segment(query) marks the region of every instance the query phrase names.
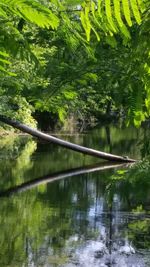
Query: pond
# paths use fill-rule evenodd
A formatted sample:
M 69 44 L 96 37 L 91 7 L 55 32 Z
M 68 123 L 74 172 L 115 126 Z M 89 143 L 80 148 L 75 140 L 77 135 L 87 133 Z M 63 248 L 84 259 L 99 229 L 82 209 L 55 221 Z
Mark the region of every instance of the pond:
M 57 266 L 66 267 L 105 267 L 109 266 L 128 267 L 150 267 L 150 165 L 148 157 L 150 153 L 150 143 L 149 139 L 150 131 L 148 127 L 137 129 L 108 125 L 96 128 L 84 134 L 61 134 L 61 138 L 89 147 L 119 155 L 127 155 L 132 158 L 139 159 L 145 157 L 145 160 L 135 165 L 127 165 L 108 163 L 98 159 L 67 150 L 52 144 L 47 144 L 27 136 L 10 136 L 1 138 L 0 143 L 0 259 L 0 267 L 23 267 L 27 266 L 36 267 L 53 267 Z

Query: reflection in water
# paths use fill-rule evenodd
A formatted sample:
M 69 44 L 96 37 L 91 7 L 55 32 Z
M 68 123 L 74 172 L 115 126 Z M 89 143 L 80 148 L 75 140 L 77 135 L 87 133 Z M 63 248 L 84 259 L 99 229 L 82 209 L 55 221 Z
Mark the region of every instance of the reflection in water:
M 101 165 L 84 168 L 88 164 L 95 164 L 95 159 L 88 157 L 50 145 L 38 143 L 27 137 L 20 137 L 10 142 L 0 141 L 1 154 L 0 159 L 0 183 L 1 187 L 0 210 L 0 266 L 19 267 L 27 266 L 40 267 L 73 267 L 77 266 L 82 267 L 106 267 L 110 266 L 127 267 L 150 267 L 150 218 L 149 207 L 150 203 L 149 162 L 142 163 L 144 167 L 133 167 L 128 173 L 125 166 L 118 169 L 102 169 Z M 137 144 L 142 135 L 142 129 L 137 135 L 137 130 L 133 131 L 117 129 L 113 128 L 107 129 L 107 138 L 105 138 L 106 129 L 95 130 L 89 135 L 78 136 L 78 143 L 98 149 L 98 145 L 105 151 L 120 154 L 125 154 L 133 157 L 140 156 L 140 148 Z M 52 181 L 52 177 L 56 178 L 54 183 L 46 183 Z M 50 177 L 44 177 L 50 172 Z M 67 177 L 71 179 L 57 179 Z M 51 177 L 51 173 L 56 174 Z
M 44 176 L 21 184 L 14 187 L 8 189 L 4 191 L 0 191 L 0 197 L 9 196 L 13 195 L 13 194 L 22 192 L 40 185 L 44 185 L 44 184 L 53 182 L 66 178 L 74 176 L 88 173 L 105 170 L 111 169 L 113 168 L 126 167 L 132 164 L 116 163 L 105 163 L 104 161 L 104 163 L 87 166 L 79 168 L 72 169 L 65 171 L 60 172 Z

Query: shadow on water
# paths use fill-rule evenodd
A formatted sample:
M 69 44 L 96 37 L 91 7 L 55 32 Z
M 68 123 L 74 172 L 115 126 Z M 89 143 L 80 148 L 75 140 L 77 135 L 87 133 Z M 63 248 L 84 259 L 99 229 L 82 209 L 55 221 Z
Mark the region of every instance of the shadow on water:
M 0 140 L 0 184 L 1 188 L 0 209 L 0 266 L 19 267 L 23 266 L 34 267 L 88 267 L 150 267 L 150 262 L 150 173 L 150 162 L 148 158 L 138 164 L 126 166 L 121 164 L 101 163 L 92 158 L 83 156 L 52 145 L 42 144 L 28 137 L 19 137 Z M 78 135 L 66 138 L 79 144 L 118 154 L 125 154 L 137 159 L 144 155 L 148 155 L 149 137 L 148 130 L 121 129 L 113 127 L 107 128 L 103 127 L 85 135 Z

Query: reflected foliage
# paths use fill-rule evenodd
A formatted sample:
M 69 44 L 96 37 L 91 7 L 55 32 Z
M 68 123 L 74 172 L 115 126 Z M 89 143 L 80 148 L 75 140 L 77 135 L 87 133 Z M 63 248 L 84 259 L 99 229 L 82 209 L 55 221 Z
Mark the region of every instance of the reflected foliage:
M 150 219 L 149 215 L 150 201 L 150 159 L 147 155 L 143 160 L 135 164 L 130 168 L 126 170 L 118 170 L 111 178 L 112 181 L 107 185 L 109 201 L 112 200 L 114 193 L 120 194 L 121 199 L 124 204 L 124 208 L 128 207 L 128 208 L 131 213 L 131 220 L 128 224 L 128 233 L 129 237 L 145 258 L 146 266 L 149 266 L 150 263 L 149 258 L 149 251 L 145 255 L 144 249 L 146 248 L 150 251 Z
M 22 182 L 24 178 L 23 177 L 24 173 L 28 171 L 32 166 L 32 163 L 30 162 L 30 158 L 32 154 L 35 150 L 36 148 L 36 144 L 32 139 L 28 138 L 25 137 L 21 138 L 15 136 L 9 137 L 9 136 L 1 139 L 0 144 L 1 151 L 0 168 L 0 177 L 1 175 L 0 183 L 1 187 L 5 188 L 5 185 L 10 186 L 15 185 Z
M 45 266 L 45 265 L 66 267 L 70 264 L 79 266 L 91 245 L 89 253 L 89 257 L 95 257 L 95 266 L 98 266 L 100 253 L 99 251 L 93 252 L 95 256 L 90 256 L 94 248 L 100 244 L 110 254 L 114 255 L 116 249 L 119 257 L 124 257 L 122 252 L 126 247 L 131 249 L 131 254 L 134 254 L 135 260 L 142 257 L 148 267 L 148 255 L 150 247 L 150 217 L 149 219 L 150 191 L 149 173 L 150 169 L 149 158 L 147 157 L 142 161 L 128 168 L 117 169 L 85 174 L 68 178 L 49 184 L 44 184 L 10 197 L 0 197 L 0 218 L 0 266 L 11 266 L 19 267 L 23 265 L 28 266 Z M 74 167 L 83 166 L 96 161 L 88 157 L 84 157 L 73 152 L 65 151 L 62 148 L 36 142 L 28 137 L 18 137 L 13 139 L 5 138 L 0 141 L 1 152 L 0 165 L 0 176 L 1 190 L 4 191 L 9 188 L 44 175 Z M 94 147 L 103 145 L 103 150 L 109 151 L 111 142 L 111 147 L 112 151 L 120 151 L 123 142 L 127 153 L 131 150 L 134 156 L 140 154 L 141 148 L 140 141 L 143 136 L 143 130 L 132 129 L 128 132 L 127 128 L 122 130 L 110 126 L 111 139 L 105 136 L 106 129 L 103 127 L 100 129 L 95 129 L 91 134 L 72 137 L 66 136 L 66 139 L 74 141 L 78 138 L 78 143 Z M 105 257 L 101 256 L 102 262 Z M 88 257 L 84 260 L 91 260 Z M 123 138 L 127 139 L 125 143 Z
M 149 156 L 142 161 L 132 166 L 127 170 L 120 170 L 113 176 L 112 177 L 112 182 L 110 185 L 111 190 L 110 190 L 112 193 L 112 189 L 119 192 L 120 189 L 122 193 L 122 196 L 131 207 L 138 206 L 144 201 L 145 205 L 148 205 L 147 208 L 149 208 L 149 203 L 150 187 L 150 161 Z M 117 180 L 119 182 L 119 186 L 115 184 Z

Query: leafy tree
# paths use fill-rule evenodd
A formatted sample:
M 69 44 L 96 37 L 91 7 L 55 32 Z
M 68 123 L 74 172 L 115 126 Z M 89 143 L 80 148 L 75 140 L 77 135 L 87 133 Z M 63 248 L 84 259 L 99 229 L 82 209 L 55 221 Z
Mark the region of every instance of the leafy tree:
M 26 117 L 26 122 L 36 125 L 31 115 L 34 110 L 42 112 L 49 112 L 57 116 L 62 121 L 71 113 L 76 114 L 77 118 L 94 117 L 98 118 L 100 113 L 108 112 L 110 106 L 115 110 L 128 110 L 128 115 L 131 121 L 138 125 L 149 116 L 149 64 L 148 59 L 149 51 L 148 47 L 147 26 L 149 22 L 149 5 L 148 1 L 129 1 L 123 0 L 119 2 L 110 0 L 94 2 L 74 1 L 54 1 L 50 2 L 46 1 L 39 1 L 17 0 L 11 1 L 7 0 L 0 3 L 1 21 L 4 27 L 0 29 L 1 47 L 1 74 L 0 78 L 1 82 L 0 96 L 2 101 L 1 112 L 8 115 L 13 112 L 14 116 L 22 120 Z M 25 109 L 29 111 L 25 113 L 20 112 L 22 104 L 26 102 Z

